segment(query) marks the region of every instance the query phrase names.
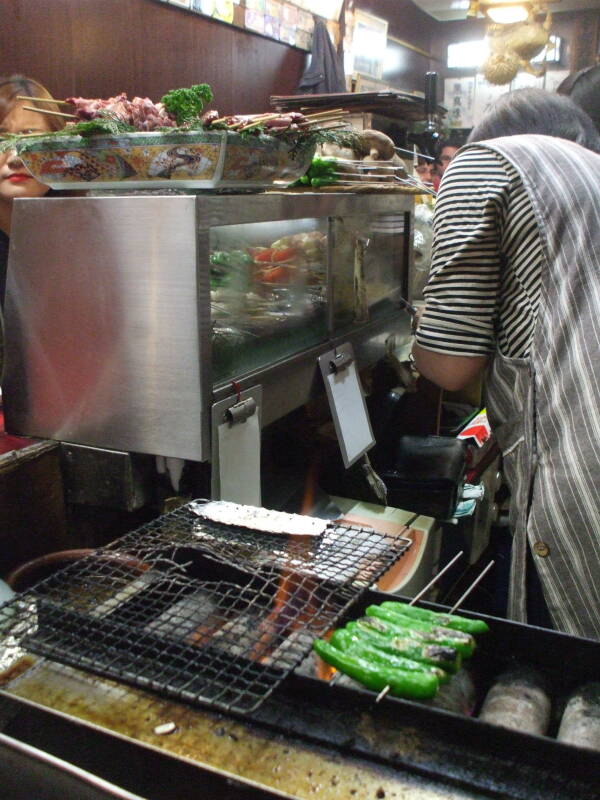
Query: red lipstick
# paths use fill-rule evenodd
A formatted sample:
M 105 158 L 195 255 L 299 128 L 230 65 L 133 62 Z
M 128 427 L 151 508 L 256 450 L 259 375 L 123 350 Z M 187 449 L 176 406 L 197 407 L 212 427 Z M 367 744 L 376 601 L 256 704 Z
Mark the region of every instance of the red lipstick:
M 24 174 L 13 174 L 8 177 L 7 180 L 12 183 L 21 183 L 31 179 L 31 176 Z

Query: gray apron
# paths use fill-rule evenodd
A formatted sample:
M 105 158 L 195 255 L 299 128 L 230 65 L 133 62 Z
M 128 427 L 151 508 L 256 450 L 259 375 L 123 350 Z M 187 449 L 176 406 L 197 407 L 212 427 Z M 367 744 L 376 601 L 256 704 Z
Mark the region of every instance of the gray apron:
M 600 156 L 562 139 L 538 136 L 512 136 L 476 145 L 494 150 L 506 158 L 519 172 L 534 209 L 544 252 L 540 300 L 530 355 L 526 358 L 508 358 L 497 352 L 487 373 L 486 400 L 491 427 L 502 451 L 505 476 L 511 491 L 510 521 L 513 537 L 508 616 L 526 622 L 526 575 L 528 546 L 540 578 L 545 600 L 556 629 L 600 640 Z

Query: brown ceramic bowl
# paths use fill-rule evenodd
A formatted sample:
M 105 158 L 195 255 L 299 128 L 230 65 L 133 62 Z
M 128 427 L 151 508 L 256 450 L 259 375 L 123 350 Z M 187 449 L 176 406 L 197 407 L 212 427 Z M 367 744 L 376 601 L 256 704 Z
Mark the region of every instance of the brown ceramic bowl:
M 16 592 L 22 592 L 28 590 L 36 584 L 76 561 L 95 552 L 92 548 L 83 548 L 54 552 L 44 555 L 20 565 L 11 571 L 5 578 L 6 583 Z M 133 572 L 140 574 L 148 569 L 148 565 L 135 559 L 115 553 L 100 553 L 99 557 L 108 561 L 114 561 L 131 568 Z

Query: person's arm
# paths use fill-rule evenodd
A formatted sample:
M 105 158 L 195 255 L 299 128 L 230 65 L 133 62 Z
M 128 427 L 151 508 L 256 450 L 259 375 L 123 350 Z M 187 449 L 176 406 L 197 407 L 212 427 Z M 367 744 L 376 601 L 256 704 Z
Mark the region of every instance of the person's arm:
M 457 391 L 464 388 L 482 373 L 488 362 L 488 356 L 453 356 L 425 349 L 415 343 L 412 350 L 415 366 L 420 374 L 440 387 L 449 391 Z
M 472 149 L 462 152 L 449 167 L 436 204 L 431 273 L 425 292 L 426 305 L 419 321 L 413 353 L 416 366 L 421 374 L 444 389 L 455 391 L 465 387 L 481 374 L 495 350 L 495 332 L 502 261 L 500 246 L 505 199 L 504 194 L 508 186 L 508 176 L 494 154 L 489 151 Z

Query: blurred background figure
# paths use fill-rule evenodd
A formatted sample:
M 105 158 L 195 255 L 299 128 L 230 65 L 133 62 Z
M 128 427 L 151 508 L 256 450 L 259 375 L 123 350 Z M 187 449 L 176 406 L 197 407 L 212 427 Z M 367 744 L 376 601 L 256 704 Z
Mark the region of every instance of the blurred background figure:
M 568 76 L 559 86 L 556 92 L 568 96 L 590 116 L 599 132 L 600 132 L 600 65 L 590 66 Z
M 444 173 L 460 148 L 459 145 L 446 141 L 442 141 L 439 146 L 437 159 L 434 165 L 433 184 L 435 190 L 437 191 Z
M 418 157 L 418 162 L 415 168 L 415 174 L 420 181 L 426 185 L 432 186 L 435 172 L 435 162 Z
M 17 96 L 38 97 L 52 100 L 52 95 L 39 82 L 18 74 L 7 77 L 0 77 L 0 143 L 6 134 L 46 132 L 62 129 L 65 123 L 62 117 L 57 117 L 26 110 L 25 105 L 53 111 L 59 111 L 58 107 L 51 103 L 18 100 Z M 28 172 L 14 150 L 0 151 L 0 305 L 4 303 L 9 242 L 13 200 L 19 198 L 45 196 L 50 191 L 48 187 L 34 179 Z

